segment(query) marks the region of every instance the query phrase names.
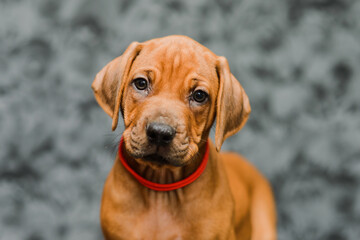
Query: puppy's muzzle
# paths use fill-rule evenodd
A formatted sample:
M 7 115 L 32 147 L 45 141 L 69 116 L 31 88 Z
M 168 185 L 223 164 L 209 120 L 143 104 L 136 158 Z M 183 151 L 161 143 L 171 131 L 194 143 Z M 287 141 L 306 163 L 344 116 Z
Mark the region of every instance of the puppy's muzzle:
M 148 123 L 146 130 L 147 137 L 149 142 L 152 144 L 159 146 L 164 146 L 170 144 L 175 136 L 176 132 L 174 128 L 166 124 L 162 123 L 153 122 L 149 124 Z

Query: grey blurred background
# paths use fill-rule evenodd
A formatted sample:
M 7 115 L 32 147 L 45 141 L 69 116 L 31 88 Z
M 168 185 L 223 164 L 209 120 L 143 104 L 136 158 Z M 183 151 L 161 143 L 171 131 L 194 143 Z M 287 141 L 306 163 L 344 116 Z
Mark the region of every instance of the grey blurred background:
M 102 239 L 99 224 L 99 208 L 103 183 L 112 165 L 122 128 L 111 133 L 111 120 L 95 102 L 90 86 L 95 75 L 105 64 L 123 52 L 130 43 L 173 34 L 188 35 L 206 46 L 216 53 L 227 57 L 232 71 L 244 87 L 250 98 L 253 111 L 249 122 L 240 133 L 226 141 L 223 149 L 241 152 L 270 179 L 276 195 L 279 223 L 279 239 L 320 240 L 360 239 L 360 36 L 360 0 L 190 0 L 148 1 L 144 0 L 104 1 L 67 0 L 59 1 L 33 0 L 0 0 L 0 240 L 13 240 Z

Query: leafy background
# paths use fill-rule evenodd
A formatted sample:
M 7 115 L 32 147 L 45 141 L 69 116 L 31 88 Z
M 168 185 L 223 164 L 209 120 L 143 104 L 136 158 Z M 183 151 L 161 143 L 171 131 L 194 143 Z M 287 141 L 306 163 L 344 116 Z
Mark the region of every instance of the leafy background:
M 122 53 L 132 41 L 141 41 L 172 34 L 183 34 L 192 37 L 218 54 L 227 57 L 234 75 L 240 80 L 249 95 L 253 110 L 250 121 L 241 132 L 227 141 L 223 148 L 242 153 L 270 179 L 276 195 L 279 221 L 279 239 L 323 240 L 360 239 L 360 69 L 360 1 L 352 0 L 174 0 L 163 1 L 149 0 L 100 1 L 70 0 L 57 1 L 35 0 L 0 0 L 0 239 L 8 240 L 81 239 L 102 239 L 98 217 L 103 182 L 113 163 L 115 146 L 123 128 L 114 133 L 110 131 L 111 121 L 94 100 L 90 85 L 96 73 L 109 61 Z

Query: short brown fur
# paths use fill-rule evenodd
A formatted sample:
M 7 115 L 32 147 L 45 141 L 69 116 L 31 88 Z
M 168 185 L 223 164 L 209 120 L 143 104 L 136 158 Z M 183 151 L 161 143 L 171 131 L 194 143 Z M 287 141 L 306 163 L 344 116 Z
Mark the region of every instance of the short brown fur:
M 209 240 L 214 239 L 231 239 L 272 240 L 276 239 L 276 215 L 273 197 L 269 183 L 245 158 L 233 153 L 219 153 L 223 141 L 241 129 L 246 122 L 251 110 L 249 100 L 243 88 L 231 73 L 226 58 L 217 56 L 208 49 L 190 38 L 182 36 L 170 36 L 141 43 L 133 42 L 123 55 L 113 60 L 98 73 L 92 85 L 98 103 L 113 120 L 112 129 L 116 129 L 120 110 L 124 118 L 125 130 L 123 134 L 125 145 L 122 149 L 131 167 L 138 173 L 150 181 L 161 183 L 171 183 L 187 177 L 198 167 L 203 157 L 211 126 L 216 118 L 215 146 L 210 142 L 209 162 L 203 174 L 193 183 L 183 188 L 167 192 L 159 192 L 145 188 L 134 179 L 123 167 L 117 157 L 104 187 L 101 209 L 101 226 L 106 239 L 152 239 L 156 240 L 183 239 Z M 176 129 L 176 136 L 169 146 L 155 148 L 146 138 L 146 126 L 153 121 L 164 123 Z M 167 159 L 172 163 L 163 165 L 147 161 L 141 156 L 155 153 Z M 191 95 L 197 88 L 208 93 L 208 100 L 201 104 L 193 100 Z M 146 79 L 150 87 L 145 91 L 140 91 L 133 86 L 136 78 Z

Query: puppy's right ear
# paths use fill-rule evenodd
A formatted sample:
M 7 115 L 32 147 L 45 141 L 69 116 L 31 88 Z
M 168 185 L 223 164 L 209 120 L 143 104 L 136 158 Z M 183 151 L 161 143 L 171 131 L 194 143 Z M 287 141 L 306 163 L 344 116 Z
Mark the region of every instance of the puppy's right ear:
M 112 124 L 112 130 L 114 131 L 117 126 L 119 115 L 119 110 L 121 105 L 122 95 L 126 80 L 128 76 L 131 67 L 136 57 L 140 53 L 142 46 L 137 42 L 132 42 L 122 55 L 116 58 L 106 65 L 96 76 L 91 86 L 94 92 L 95 97 L 98 103 L 109 116 L 113 119 Z

